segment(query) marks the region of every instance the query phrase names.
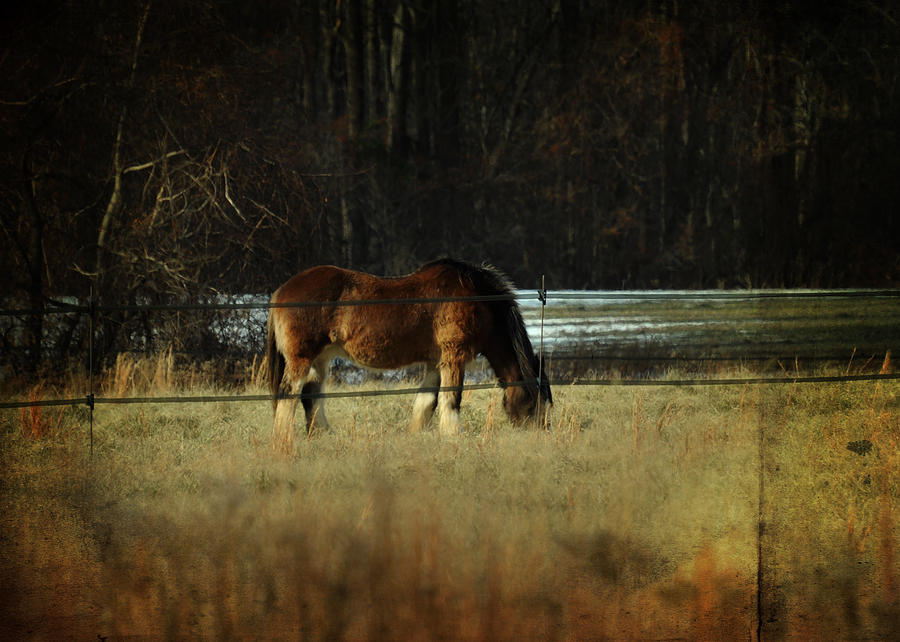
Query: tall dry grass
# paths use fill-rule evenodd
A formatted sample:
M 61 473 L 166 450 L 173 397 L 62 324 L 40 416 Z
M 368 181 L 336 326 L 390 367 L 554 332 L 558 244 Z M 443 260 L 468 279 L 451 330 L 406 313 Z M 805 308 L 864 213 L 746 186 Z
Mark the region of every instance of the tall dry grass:
M 405 431 L 412 400 L 398 397 L 328 400 L 334 432 L 296 440 L 296 452 L 288 459 L 272 453 L 270 403 L 97 406 L 94 458 L 87 456 L 84 408 L 65 409 L 54 429 L 26 437 L 19 414 L 2 414 L 2 577 L 4 634 L 49 639 L 66 636 L 352 639 L 753 639 L 760 625 L 767 637 L 890 637 L 897 612 L 897 384 L 857 384 L 718 388 L 556 388 L 552 432 L 515 428 L 505 420 L 499 390 L 467 391 L 462 412 L 469 432 L 455 442 Z M 154 360 L 123 359 L 105 374 L 104 389 L 117 396 L 184 391 L 191 385 L 191 370 L 180 370 L 169 354 Z M 757 620 L 757 558 L 764 559 L 763 622 Z M 764 539 L 757 540 L 761 469 L 764 476 Z M 193 393 L 209 391 L 195 372 Z
M 39 383 L 29 389 L 27 397 L 29 402 L 33 404 L 19 409 L 19 418 L 22 434 L 26 439 L 43 439 L 58 432 L 61 424 L 64 410 L 54 409 L 39 405 L 47 393 L 47 385 Z
M 177 355 L 171 347 L 157 355 L 149 355 L 127 352 L 119 353 L 113 363 L 100 376 L 99 387 L 104 394 L 114 397 L 125 397 L 149 395 L 164 395 L 181 391 L 194 391 L 200 389 L 228 389 L 263 388 L 265 383 L 265 367 L 264 358 L 254 355 L 250 361 L 231 360 L 196 362 L 190 361 L 183 355 Z M 227 381 L 231 385 L 222 385 Z

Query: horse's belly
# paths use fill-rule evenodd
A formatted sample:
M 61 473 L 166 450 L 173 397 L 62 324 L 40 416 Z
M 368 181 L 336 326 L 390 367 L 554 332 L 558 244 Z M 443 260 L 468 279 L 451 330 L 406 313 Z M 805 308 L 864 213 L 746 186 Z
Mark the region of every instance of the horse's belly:
M 340 346 L 350 359 L 363 366 L 376 369 L 389 369 L 402 367 L 415 363 L 437 361 L 440 352 L 436 345 L 430 319 L 420 317 L 411 319 L 398 315 L 391 305 L 378 316 L 364 316 L 361 310 L 350 308 L 342 314 L 341 321 L 332 331 L 331 338 L 334 343 Z M 405 312 L 409 308 L 400 308 Z
M 359 343 L 343 344 L 343 350 L 349 358 L 362 366 L 377 369 L 387 369 L 398 368 L 415 363 L 436 361 L 438 357 L 436 353 L 418 346 L 372 341 Z

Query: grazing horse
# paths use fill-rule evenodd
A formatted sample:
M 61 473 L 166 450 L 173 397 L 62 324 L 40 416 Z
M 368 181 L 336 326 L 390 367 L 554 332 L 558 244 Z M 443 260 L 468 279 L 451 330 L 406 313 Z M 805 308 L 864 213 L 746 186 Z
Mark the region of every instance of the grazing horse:
M 301 272 L 279 287 L 271 297 L 267 342 L 268 381 L 274 400 L 274 435 L 286 449 L 291 449 L 294 416 L 298 398 L 302 398 L 308 430 L 328 427 L 320 395 L 331 359 L 342 356 L 370 369 L 390 369 L 418 363 L 425 364 L 425 379 L 415 399 L 411 430 L 420 431 L 439 406 L 440 435 L 456 435 L 462 430 L 459 415 L 465 365 L 480 353 L 486 357 L 504 389 L 504 409 L 516 423 L 535 414 L 540 396 L 548 410 L 553 401 L 547 377 L 538 377 L 538 359 L 532 349 L 510 280 L 496 268 L 443 259 L 428 263 L 406 277 L 380 277 L 331 266 L 316 266 Z

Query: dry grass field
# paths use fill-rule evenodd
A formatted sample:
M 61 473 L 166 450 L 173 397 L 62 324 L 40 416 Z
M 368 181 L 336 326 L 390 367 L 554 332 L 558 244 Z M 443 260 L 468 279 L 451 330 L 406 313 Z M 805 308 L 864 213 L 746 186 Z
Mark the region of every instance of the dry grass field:
M 441 440 L 435 431 L 412 435 L 405 430 L 413 398 L 392 396 L 328 400 L 333 432 L 297 439 L 293 457 L 272 449 L 271 406 L 266 401 L 96 406 L 93 457 L 89 453 L 86 407 L 4 410 L 0 416 L 0 568 L 0 635 L 5 639 L 183 638 L 461 640 L 756 639 L 760 628 L 765 639 L 896 638 L 900 633 L 900 555 L 897 551 L 900 491 L 900 382 L 708 387 L 556 387 L 551 433 L 511 426 L 503 414 L 499 389 L 466 392 L 462 413 L 468 432 L 458 439 Z M 176 372 L 164 356 L 151 365 L 122 361 L 103 378 L 104 394 L 217 394 L 200 372 Z M 34 398 L 83 394 L 75 381 L 69 390 L 37 389 Z

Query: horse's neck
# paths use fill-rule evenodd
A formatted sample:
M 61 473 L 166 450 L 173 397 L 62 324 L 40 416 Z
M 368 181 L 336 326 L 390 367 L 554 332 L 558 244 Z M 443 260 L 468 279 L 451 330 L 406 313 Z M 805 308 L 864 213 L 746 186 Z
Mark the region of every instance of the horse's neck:
M 495 371 L 496 376 L 502 381 L 508 383 L 513 383 L 523 381 L 525 378 L 518 365 L 515 361 L 512 361 L 500 364 L 492 364 L 492 366 Z

